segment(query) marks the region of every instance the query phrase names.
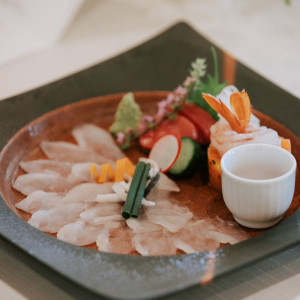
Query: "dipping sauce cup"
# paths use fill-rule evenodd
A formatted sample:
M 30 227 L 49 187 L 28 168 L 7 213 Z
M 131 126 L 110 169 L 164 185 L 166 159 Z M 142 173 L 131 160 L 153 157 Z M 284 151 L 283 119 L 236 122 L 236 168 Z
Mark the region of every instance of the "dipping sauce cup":
M 296 160 L 292 154 L 285 150 L 277 146 L 262 144 L 249 144 L 236 147 L 230 150 L 224 154 L 221 160 L 222 180 L 222 190 L 224 201 L 228 208 L 232 213 L 235 220 L 242 225 L 251 228 L 266 228 L 275 225 L 282 217 L 289 207 L 293 197 L 295 186 Z

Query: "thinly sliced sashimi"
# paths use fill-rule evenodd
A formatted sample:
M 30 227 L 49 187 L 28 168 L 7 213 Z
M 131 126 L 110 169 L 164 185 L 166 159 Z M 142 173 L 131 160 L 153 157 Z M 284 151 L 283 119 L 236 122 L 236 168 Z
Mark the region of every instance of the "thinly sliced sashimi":
M 193 213 L 189 211 L 189 209 L 185 207 L 176 204 L 167 200 L 162 200 L 157 202 L 155 206 L 145 209 L 145 213 L 148 218 L 149 222 L 155 223 L 160 225 L 167 229 L 168 231 L 173 233 L 178 231 L 193 217 Z
M 13 187 L 24 195 L 28 195 L 33 192 L 37 190 L 42 190 L 46 192 L 54 192 L 58 193 L 67 192 L 75 183 L 66 178 L 54 173 L 29 173 L 31 174 L 26 174 L 18 176 L 13 185 Z
M 109 246 L 108 248 L 109 252 L 121 254 L 128 254 L 132 253 L 135 249 L 135 248 L 132 242 L 132 233 L 130 229 L 127 227 L 123 227 L 125 228 L 111 229 L 110 231 Z
M 68 203 L 87 202 L 96 202 L 97 195 L 102 194 L 107 194 L 112 192 L 112 187 L 113 183 L 111 182 L 107 182 L 102 184 L 92 183 L 83 183 L 72 188 L 66 195 L 63 200 L 64 203 Z
M 26 162 L 24 161 L 20 163 L 21 168 L 28 173 L 56 173 L 62 176 L 68 176 L 71 170 L 71 164 L 69 163 L 58 161 L 43 159 L 39 160 L 27 161 Z
M 69 204 L 61 204 L 51 209 L 47 210 L 40 210 L 34 213 L 29 220 L 28 223 L 34 227 L 42 231 L 51 233 L 55 233 L 63 226 L 67 224 L 71 223 L 75 221 L 79 218 L 80 213 L 90 206 L 92 204 L 80 203 L 71 203 Z
M 71 223 L 67 224 L 60 228 L 57 233 L 57 238 L 66 242 L 77 245 L 78 246 L 82 246 L 89 245 L 95 243 L 97 237 L 100 233 L 102 229 L 103 228 L 95 226 L 85 223 L 83 219 L 82 221 L 81 219 Z
M 188 224 L 177 233 L 177 239 L 183 242 L 190 246 L 196 252 L 204 251 L 209 250 L 214 250 L 220 246 L 220 242 L 212 237 L 213 236 L 207 237 L 207 231 L 215 227 L 211 227 L 205 220 L 200 220 L 196 221 L 192 219 Z M 183 251 L 188 249 L 183 249 L 178 247 L 179 245 L 175 243 L 176 246 Z
M 97 204 L 81 213 L 80 216 L 83 219 L 87 222 L 92 223 L 90 224 L 95 224 L 94 221 L 98 219 L 96 218 L 103 217 L 120 214 L 121 216 L 121 212 L 122 206 L 118 203 L 100 203 L 102 204 Z
M 71 163 L 88 162 L 92 161 L 99 164 L 108 163 L 114 163 L 114 161 L 106 157 L 101 155 L 90 149 L 78 146 L 77 145 L 65 142 L 58 142 L 42 141 L 40 146 L 43 151 L 47 156 L 49 158 L 53 160 L 67 162 Z
M 175 238 L 173 243 L 174 245 L 177 249 L 182 251 L 186 253 L 187 254 L 192 254 L 197 252 L 191 245 L 185 242 L 180 239 L 177 239 Z
M 106 157 L 116 160 L 124 157 L 125 155 L 123 153 L 115 143 L 110 133 L 103 129 L 93 124 L 83 124 L 73 129 L 72 134 L 79 146 L 91 149 L 98 153 L 99 153 Z
M 212 218 L 214 219 L 191 220 L 183 229 L 178 232 L 178 238 L 185 242 L 197 251 L 213 250 L 221 246 L 219 244 L 234 244 L 249 238 L 249 235 L 237 225 L 232 222 L 222 220 L 218 218 Z
M 141 233 L 135 234 L 133 237 L 133 244 L 137 252 L 144 256 L 151 255 L 175 255 L 176 253 L 176 246 L 174 245 L 173 238 L 172 236 L 165 233 L 164 234 L 160 231 L 155 231 L 153 232 L 148 232 L 147 234 Z
M 21 201 L 17 203 L 16 204 L 15 206 L 19 209 L 32 214 L 33 213 L 39 210 L 46 210 L 54 207 L 59 204 L 64 196 L 65 195 L 55 193 L 53 192 L 45 192 L 41 190 L 36 190 Z
M 131 240 L 132 235 L 130 229 L 126 228 L 127 227 L 122 226 L 125 222 L 123 223 L 119 222 L 119 224 L 123 224 L 120 227 L 113 224 L 117 222 L 111 222 L 104 226 L 101 233 L 97 236 L 96 243 L 99 251 L 123 254 L 130 254 L 135 250 Z
M 90 166 L 93 164 L 95 164 L 97 169 L 100 175 L 101 166 L 92 162 L 84 162 L 82 163 L 77 163 L 72 165 L 71 171 L 74 177 L 78 180 L 82 182 L 91 182 Z
M 159 180 L 157 188 L 160 190 L 163 190 L 173 192 L 179 192 L 180 190 L 180 189 L 177 184 L 166 175 L 164 173 L 160 173 L 160 180 Z
M 127 225 L 131 228 L 134 233 L 143 233 L 157 231 L 162 231 L 163 227 L 160 225 L 149 222 L 143 215 L 143 217 L 139 216 L 138 219 L 130 218 L 126 220 Z
M 116 221 L 123 222 L 124 220 L 121 214 L 122 213 L 115 213 L 115 214 L 104 216 L 100 216 L 93 219 L 89 219 L 89 221 L 88 222 L 93 225 L 97 226 L 108 223 L 109 222 Z
M 214 218 L 208 219 L 205 219 L 205 220 L 207 224 L 211 224 L 216 228 L 209 230 L 213 232 L 217 232 L 230 236 L 225 239 L 227 240 L 223 240 L 221 239 L 225 237 L 219 237 L 220 243 L 226 244 L 225 243 L 235 244 L 235 243 L 243 241 L 249 238 L 249 233 L 242 229 L 240 225 L 234 222 L 230 221 L 226 221 L 218 217 Z

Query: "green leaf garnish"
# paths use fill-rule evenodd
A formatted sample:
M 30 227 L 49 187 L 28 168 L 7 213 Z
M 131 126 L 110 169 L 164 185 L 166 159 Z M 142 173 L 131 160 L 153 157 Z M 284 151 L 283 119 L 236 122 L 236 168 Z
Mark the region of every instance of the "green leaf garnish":
M 109 131 L 110 129 L 111 134 L 116 135 L 120 132 L 126 133 L 129 129 L 133 134 L 137 134 L 138 127 L 142 114 L 140 107 L 135 101 L 133 93 L 126 93 L 128 94 L 124 95 L 119 104 L 115 115 L 115 122 L 111 125 Z
M 193 88 L 189 92 L 187 99 L 188 103 L 194 104 L 209 112 L 215 120 L 219 119 L 217 112 L 202 98 L 202 93 L 208 93 L 214 96 L 220 93 L 227 84 L 227 82 L 219 83 L 219 73 L 217 55 L 214 47 L 211 48 L 212 51 L 214 67 L 214 77 L 208 74 L 203 81 L 199 77 L 195 78 L 196 82 Z M 192 66 L 197 67 L 197 70 L 194 71 L 193 74 L 199 74 L 200 67 L 200 63 L 198 58 Z M 202 65 L 202 70 L 204 70 Z M 192 76 L 192 71 L 191 74 Z

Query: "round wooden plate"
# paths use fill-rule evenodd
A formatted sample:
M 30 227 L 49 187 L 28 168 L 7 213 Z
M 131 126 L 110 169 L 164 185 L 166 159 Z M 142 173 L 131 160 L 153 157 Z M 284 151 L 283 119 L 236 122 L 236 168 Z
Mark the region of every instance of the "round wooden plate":
M 74 103 L 60 108 L 50 112 L 36 119 L 19 131 L 9 142 L 3 150 L 1 154 L 0 165 L 0 190 L 4 199 L 9 207 L 19 216 L 27 221 L 30 215 L 15 208 L 15 204 L 25 196 L 16 191 L 12 187 L 12 183 L 18 175 L 23 173 L 19 166 L 19 162 L 26 160 L 46 158 L 38 146 L 42 140 L 75 142 L 71 135 L 71 130 L 77 125 L 85 123 L 93 123 L 107 129 L 112 124 L 117 106 L 123 94 L 114 94 L 90 99 Z M 178 180 L 177 182 L 182 191 L 176 195 L 177 199 L 184 205 L 188 206 L 193 213 L 203 217 L 213 217 L 218 216 L 225 220 L 233 220 L 232 216 L 226 207 L 222 198 L 222 195 L 209 186 L 207 179 L 207 174 L 198 172 L 193 177 L 188 180 Z M 257 111 L 254 111 L 262 124 L 274 129 L 282 136 L 291 140 L 292 147 L 292 151 L 299 165 L 300 157 L 300 139 L 285 127 L 268 116 Z M 165 98 L 168 92 L 158 91 L 156 92 L 138 92 L 134 93 L 136 101 L 139 103 L 144 113 L 149 114 L 153 114 L 157 111 L 155 103 Z M 287 218 L 299 208 L 300 204 L 300 185 L 299 170 L 297 169 L 296 185 L 294 197 L 292 203 L 283 219 Z M 138 158 L 146 155 L 139 149 L 138 145 L 134 145 L 124 153 L 134 162 L 137 162 Z M 244 228 L 252 236 L 257 235 L 264 231 Z

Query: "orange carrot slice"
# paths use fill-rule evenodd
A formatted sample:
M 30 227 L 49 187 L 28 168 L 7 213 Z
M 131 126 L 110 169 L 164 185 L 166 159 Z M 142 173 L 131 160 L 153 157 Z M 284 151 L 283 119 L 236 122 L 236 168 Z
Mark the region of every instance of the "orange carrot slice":
M 114 181 L 123 181 L 124 179 L 124 175 L 127 174 L 132 177 L 134 173 L 135 169 L 134 165 L 132 163 L 129 159 L 125 157 L 125 158 L 117 160 L 116 165 L 116 169 Z
M 91 178 L 92 183 L 93 182 L 97 182 L 99 179 L 99 173 L 95 164 L 91 164 L 89 169 Z
M 291 154 L 291 143 L 289 139 L 287 139 L 281 138 L 281 147 L 286 150 L 290 152 Z
M 115 172 L 111 164 L 103 164 L 101 167 L 100 176 L 98 182 L 99 183 L 103 183 L 107 181 L 108 180 L 113 181 L 115 177 Z

